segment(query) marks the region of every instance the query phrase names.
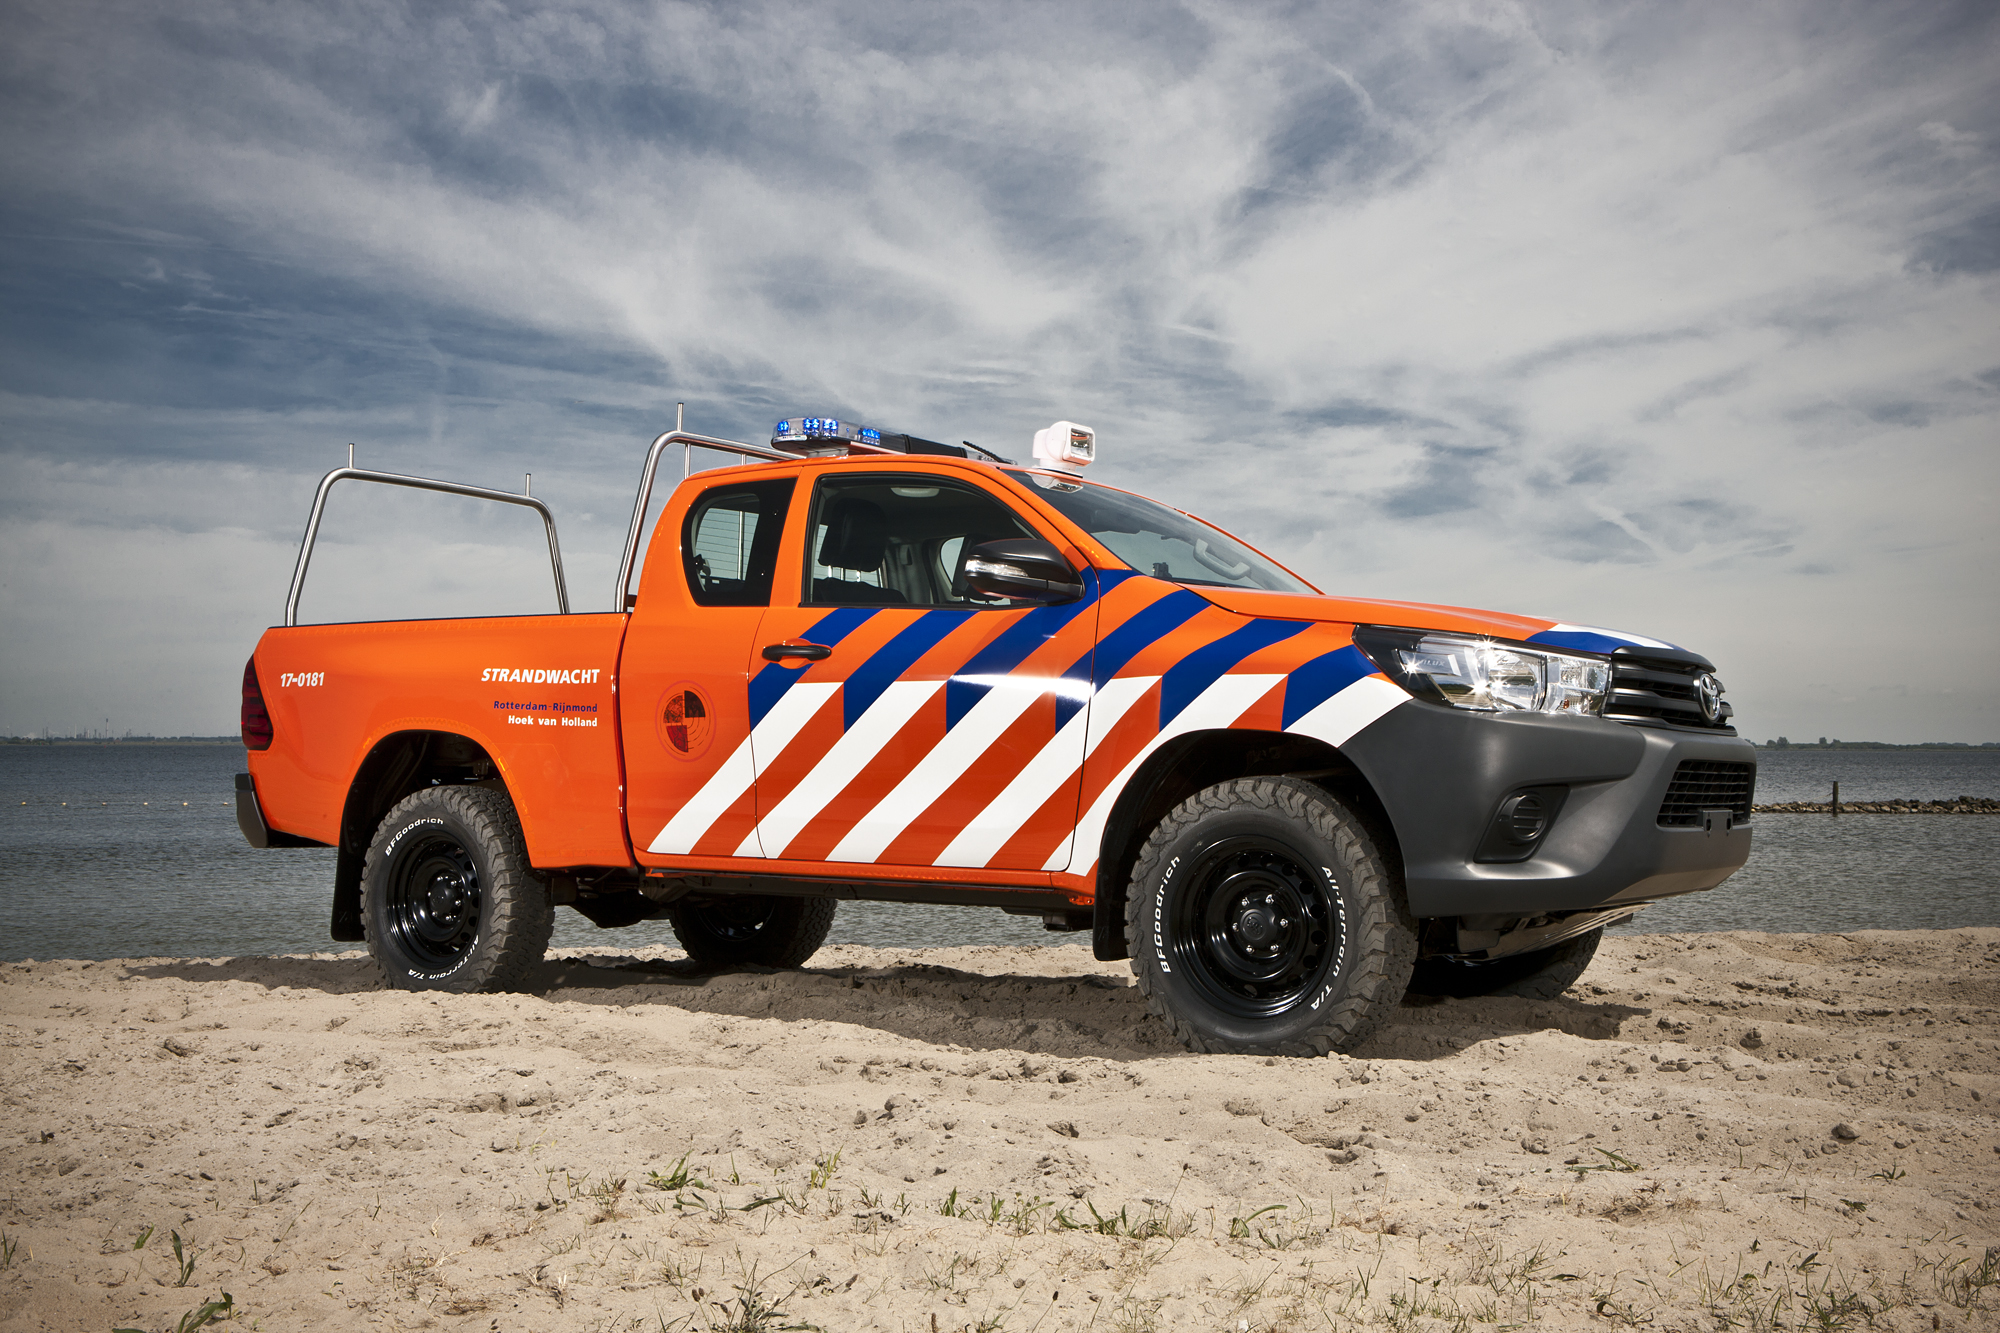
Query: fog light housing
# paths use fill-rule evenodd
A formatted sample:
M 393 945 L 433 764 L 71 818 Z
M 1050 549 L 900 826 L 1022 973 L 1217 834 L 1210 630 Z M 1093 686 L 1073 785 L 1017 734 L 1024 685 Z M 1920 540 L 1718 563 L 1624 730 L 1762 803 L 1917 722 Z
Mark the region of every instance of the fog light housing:
M 1503 863 L 1524 861 L 1532 857 L 1546 837 L 1567 797 L 1568 788 L 1560 785 L 1547 785 L 1515 790 L 1499 802 L 1474 857 L 1479 863 Z
M 1502 805 L 1498 822 L 1508 840 L 1518 845 L 1528 845 L 1538 840 L 1547 828 L 1547 806 L 1538 793 L 1526 792 L 1508 798 Z

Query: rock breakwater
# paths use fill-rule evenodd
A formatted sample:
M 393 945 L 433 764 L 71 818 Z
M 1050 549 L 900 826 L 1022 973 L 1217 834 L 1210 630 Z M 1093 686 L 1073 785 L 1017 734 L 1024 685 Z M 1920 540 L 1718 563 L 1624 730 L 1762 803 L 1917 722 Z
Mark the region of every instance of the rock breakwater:
M 1955 798 L 1928 801 L 1908 800 L 1886 801 L 1842 801 L 1837 805 L 1840 814 L 2000 814 L 2000 798 L 1962 796 Z M 1752 805 L 1754 813 L 1792 813 L 1831 814 L 1835 808 L 1831 802 L 1786 802 Z

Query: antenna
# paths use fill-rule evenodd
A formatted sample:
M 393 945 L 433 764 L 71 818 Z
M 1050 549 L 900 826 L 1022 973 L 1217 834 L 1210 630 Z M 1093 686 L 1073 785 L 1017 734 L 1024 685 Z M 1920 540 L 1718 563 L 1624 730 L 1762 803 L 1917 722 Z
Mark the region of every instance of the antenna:
M 524 473 L 524 495 L 532 496 L 532 472 Z
M 351 442 L 347 445 L 348 451 L 348 461 L 347 465 L 351 470 L 355 465 L 355 444 Z
M 676 432 L 681 431 L 684 427 L 684 419 L 685 403 L 684 402 L 677 402 L 676 422 Z

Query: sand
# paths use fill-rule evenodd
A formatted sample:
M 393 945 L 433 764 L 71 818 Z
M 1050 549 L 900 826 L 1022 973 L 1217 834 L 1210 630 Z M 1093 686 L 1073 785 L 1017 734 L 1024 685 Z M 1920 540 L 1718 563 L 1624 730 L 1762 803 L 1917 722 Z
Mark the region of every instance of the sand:
M 1803 936 L 1750 933 L 1613 937 L 1576 989 L 1557 1001 L 1417 1002 L 1354 1056 L 1305 1061 L 1187 1055 L 1148 1017 L 1124 964 L 1096 964 L 1083 948 L 826 949 L 803 972 L 702 974 L 670 950 L 613 948 L 550 960 L 540 996 L 431 997 L 379 991 L 365 956 L 26 963 L 1 966 L 0 1329 L 173 1329 L 205 1307 L 247 1329 L 637 1330 L 735 1328 L 937 1330 L 1442 1328 L 2000 1328 L 2000 929 Z

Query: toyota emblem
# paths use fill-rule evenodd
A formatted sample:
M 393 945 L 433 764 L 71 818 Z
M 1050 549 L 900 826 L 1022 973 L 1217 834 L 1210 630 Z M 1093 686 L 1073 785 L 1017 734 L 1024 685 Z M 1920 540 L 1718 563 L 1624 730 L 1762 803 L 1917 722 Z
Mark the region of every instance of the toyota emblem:
M 1721 700 L 1725 691 L 1722 682 L 1712 673 L 1705 672 L 1698 675 L 1694 682 L 1702 712 L 1707 721 L 1712 723 L 1718 720 L 1722 705 Z

